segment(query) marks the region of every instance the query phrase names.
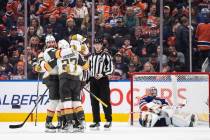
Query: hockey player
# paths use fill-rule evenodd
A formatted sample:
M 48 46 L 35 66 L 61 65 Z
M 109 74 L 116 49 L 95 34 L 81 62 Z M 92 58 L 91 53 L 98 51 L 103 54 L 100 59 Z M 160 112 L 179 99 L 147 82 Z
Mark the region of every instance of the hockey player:
M 84 111 L 82 107 L 83 106 L 80 106 L 80 110 L 79 113 L 77 107 L 73 107 L 73 117 L 74 123 L 73 128 L 74 126 L 74 132 L 77 131 L 84 131 L 85 125 L 85 120 Z M 70 47 L 69 43 L 65 40 L 60 40 L 58 43 L 58 47 L 62 52 L 66 51 L 68 55 L 67 49 L 68 51 L 68 47 L 69 49 Z M 81 66 L 79 65 L 77 65 L 78 72 L 79 71 L 81 71 L 79 76 L 80 77 L 80 81 L 82 81 L 83 78 L 84 80 L 83 74 L 83 70 Z M 76 105 L 78 101 L 73 101 L 73 106 L 75 106 Z M 80 103 L 81 101 L 81 95 L 80 97 Z M 68 52 L 71 53 L 71 52 L 72 51 Z
M 86 39 L 85 37 L 79 34 L 76 34 L 72 36 L 70 41 L 70 45 L 72 49 L 73 48 L 75 51 L 79 52 L 82 56 L 85 56 L 89 54 L 89 50 L 87 44 L 85 43 Z
M 85 42 L 86 40 L 87 39 L 83 36 L 79 34 L 74 34 L 76 35 L 71 36 L 70 44 L 71 48 L 80 53 L 84 60 L 85 60 L 85 57 L 89 54 L 89 50 L 88 47 Z M 86 84 L 87 76 L 88 71 L 84 71 L 84 69 L 80 76 L 81 86 L 81 91 L 82 89 Z M 82 120 L 84 121 L 77 121 L 79 120 L 75 119 L 76 124 L 75 122 L 74 128 L 76 132 L 77 130 L 81 124 L 78 122 L 83 122 L 83 126 L 85 126 L 85 122 L 84 117 Z M 73 117 L 75 118 L 77 117 Z M 75 113 L 75 110 L 74 111 Z
M 79 34 L 74 34 L 76 35 L 72 35 L 70 41 L 71 41 L 75 40 L 80 42 L 82 44 L 88 39 L 83 36 Z
M 164 100 L 166 99 L 161 99 L 157 97 L 157 89 L 155 87 L 151 87 L 148 91 L 148 96 L 147 96 L 140 100 L 140 110 L 141 110 L 139 122 L 140 122 L 140 126 L 141 125 L 144 127 L 152 127 L 158 125 L 158 124 L 155 123 L 159 123 L 159 127 L 160 126 L 165 126 L 167 125 L 165 120 L 164 119 L 160 119 L 160 110 L 162 106 L 165 106 L 169 104 Z
M 58 126 L 56 127 L 52 124 L 52 120 L 55 113 L 56 109 L 58 106 L 60 97 L 59 92 L 59 88 L 58 69 L 56 59 L 52 58 L 50 54 L 53 52 L 55 52 L 57 47 L 57 44 L 54 37 L 52 35 L 48 35 L 45 40 L 46 46 L 47 47 L 44 52 L 44 53 L 39 54 L 38 58 L 38 62 L 35 66 L 35 70 L 39 72 L 44 72 L 43 79 L 43 83 L 46 84 L 46 85 L 49 90 L 49 102 L 47 110 L 47 114 L 45 126 L 46 128 L 45 132 L 56 132 L 56 128 L 60 128 L 61 126 L 61 121 L 62 121 L 61 117 L 60 108 L 57 113 L 58 119 Z
M 168 104 L 165 99 L 158 98 L 157 95 L 157 90 L 155 87 L 151 87 L 148 92 L 148 96 L 147 96 L 140 100 L 140 109 L 141 111 L 139 121 L 141 126 L 146 127 L 165 126 L 173 125 L 176 126 L 184 127 L 191 126 L 189 127 L 195 126 L 195 124 L 197 120 L 197 118 L 195 114 L 183 112 L 180 108 L 176 108 L 175 110 L 170 106 Z
M 67 48 L 62 48 L 51 54 L 53 56 L 57 59 L 58 68 L 59 74 L 59 80 L 60 84 L 59 86 L 61 98 L 64 108 L 64 112 L 67 120 L 67 124 L 63 127 L 63 132 L 73 132 L 73 124 L 75 123 L 73 120 L 73 113 L 75 109 L 76 111 L 77 116 L 76 114 L 78 120 L 84 116 L 84 112 L 82 108 L 80 97 L 80 88 L 81 84 L 79 76 L 81 75 L 82 71 L 83 70 L 87 70 L 89 65 L 88 64 L 88 63 L 84 61 L 79 53 L 75 51 L 71 48 L 65 47 Z

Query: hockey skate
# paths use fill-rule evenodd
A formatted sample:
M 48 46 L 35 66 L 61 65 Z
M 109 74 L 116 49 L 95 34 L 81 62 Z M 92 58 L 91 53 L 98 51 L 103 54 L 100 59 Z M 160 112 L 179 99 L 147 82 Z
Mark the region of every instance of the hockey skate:
M 145 117 L 142 121 L 142 126 L 145 127 L 151 127 L 151 116 L 148 114 L 147 113 Z
M 53 122 L 46 122 L 45 125 L 45 132 L 48 133 L 56 133 L 56 127 L 51 123 Z
M 63 127 L 65 126 L 67 122 L 65 117 L 63 115 L 63 117 L 58 119 L 58 122 L 56 127 L 58 132 L 62 132 Z
M 99 122 L 95 123 L 97 122 L 94 123 L 89 126 L 91 130 L 99 130 L 100 124 Z
M 73 133 L 74 131 L 73 127 L 73 123 L 69 122 L 65 124 L 62 129 L 62 133 Z
M 73 126 L 74 132 L 84 132 L 85 127 L 85 123 L 84 123 L 81 121 L 76 120 Z
M 197 124 L 195 124 L 196 122 L 196 116 L 193 114 L 192 114 L 190 122 L 189 127 L 193 127 Z
M 146 127 L 151 127 L 152 125 L 152 115 L 148 114 L 147 120 L 146 123 Z
M 61 132 L 62 128 L 62 121 L 58 121 L 58 123 L 56 127 L 57 131 L 60 132 Z
M 78 127 L 78 132 L 82 132 L 82 134 L 85 130 L 86 126 L 84 119 L 83 121 L 80 121 Z
M 73 125 L 73 132 L 79 132 L 79 127 L 78 129 L 79 123 L 80 122 L 76 120 L 74 124 Z
M 112 122 L 106 122 L 104 126 L 104 130 L 110 130 L 112 125 Z

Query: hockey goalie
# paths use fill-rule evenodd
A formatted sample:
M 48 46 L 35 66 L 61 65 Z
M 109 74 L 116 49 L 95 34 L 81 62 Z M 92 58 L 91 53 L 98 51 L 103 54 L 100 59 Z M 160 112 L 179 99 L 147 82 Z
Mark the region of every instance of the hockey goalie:
M 148 89 L 148 91 L 147 96 L 146 96 L 140 100 L 140 115 L 139 122 L 142 127 L 158 127 L 167 126 L 186 127 L 192 127 L 196 126 L 197 121 L 197 117 L 196 114 L 191 113 L 183 111 L 183 105 L 174 107 L 170 106 L 166 100 L 161 98 L 157 97 L 157 88 L 153 87 L 152 87 Z

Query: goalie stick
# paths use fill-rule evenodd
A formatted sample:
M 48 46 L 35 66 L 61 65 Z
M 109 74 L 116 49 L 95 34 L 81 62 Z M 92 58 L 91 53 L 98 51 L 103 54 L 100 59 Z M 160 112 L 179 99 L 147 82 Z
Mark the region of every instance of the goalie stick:
M 34 107 L 31 111 L 26 118 L 21 124 L 9 125 L 9 128 L 13 129 L 17 128 L 21 128 L 25 123 L 33 112 L 39 103 L 43 98 L 46 93 L 47 93 L 48 89 L 45 90 L 45 91 L 36 103 Z

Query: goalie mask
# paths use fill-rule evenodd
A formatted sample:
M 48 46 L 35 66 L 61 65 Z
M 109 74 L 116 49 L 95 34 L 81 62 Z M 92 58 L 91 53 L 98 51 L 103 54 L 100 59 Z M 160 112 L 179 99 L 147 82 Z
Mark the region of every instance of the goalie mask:
M 149 92 L 150 92 L 150 96 L 156 97 L 157 95 L 157 88 L 155 87 L 150 87 Z
M 65 40 L 63 39 L 59 41 L 58 44 L 58 49 L 65 49 L 70 48 L 70 46 L 68 42 Z

